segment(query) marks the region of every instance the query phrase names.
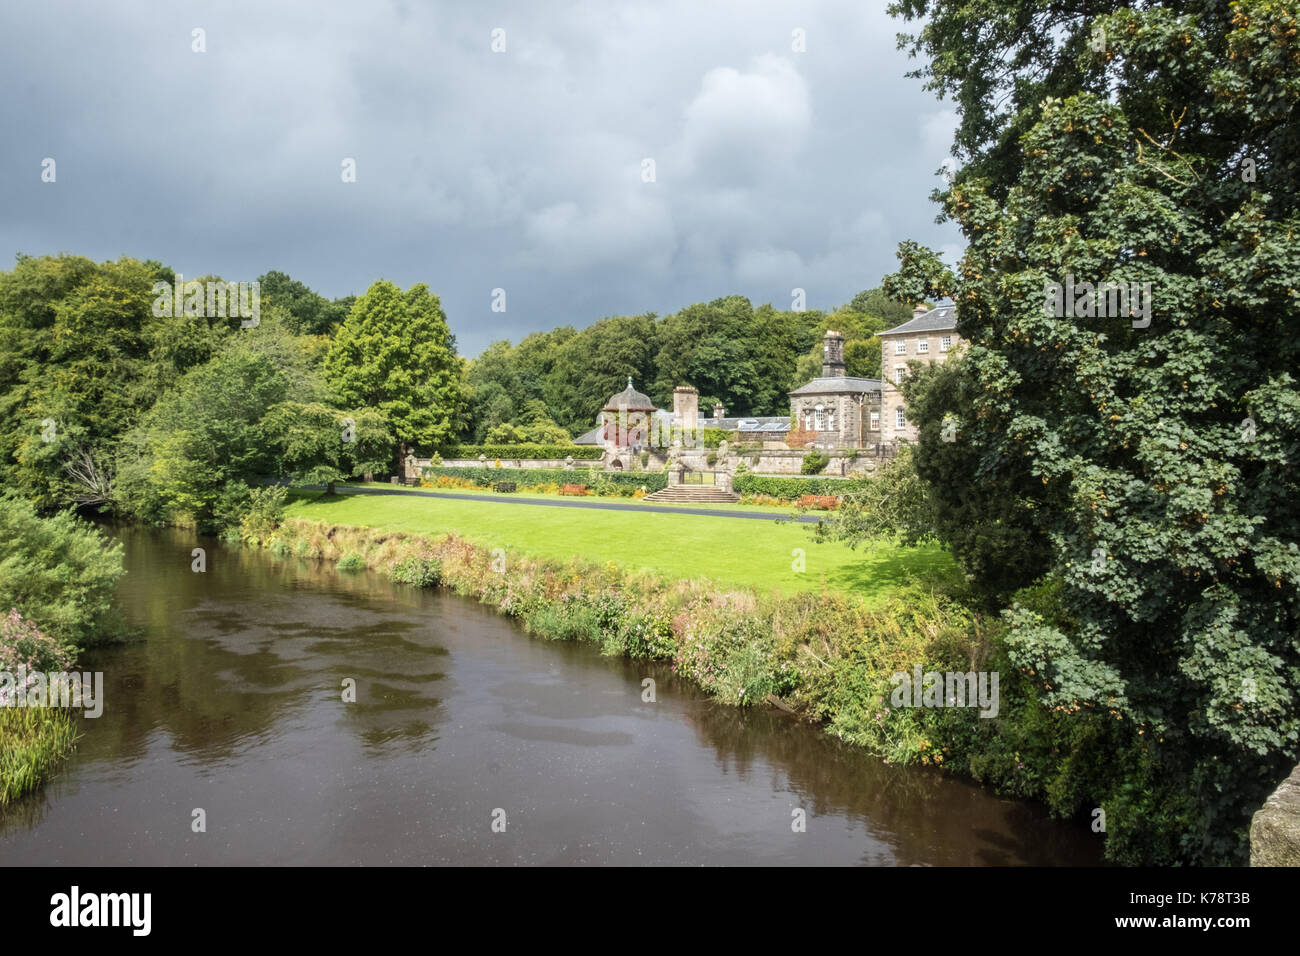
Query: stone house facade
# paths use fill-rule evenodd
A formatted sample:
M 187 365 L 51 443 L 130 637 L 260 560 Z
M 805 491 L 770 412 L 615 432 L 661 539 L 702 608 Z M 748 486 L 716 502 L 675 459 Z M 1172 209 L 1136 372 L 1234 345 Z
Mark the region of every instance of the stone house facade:
M 947 305 L 932 309 L 916 308 L 912 320 L 879 334 L 882 344 L 882 363 L 881 440 L 890 443 L 905 440 L 915 443 L 918 431 L 907 419 L 903 394 L 897 386 L 908 373 L 908 362 L 943 363 L 964 341 L 956 331 L 957 324 L 955 306 Z
M 845 374 L 844 341 L 841 332 L 829 330 L 824 335 L 822 375 L 790 393 L 790 430 L 816 434 L 812 444 L 819 447 L 859 449 L 882 442 L 881 421 L 882 381 L 875 379 L 850 377 Z

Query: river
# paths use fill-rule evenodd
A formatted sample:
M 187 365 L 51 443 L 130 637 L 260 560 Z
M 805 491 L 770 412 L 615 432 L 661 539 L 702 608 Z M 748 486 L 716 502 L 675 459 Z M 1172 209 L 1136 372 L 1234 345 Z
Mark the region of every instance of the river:
M 105 672 L 104 713 L 99 719 L 82 718 L 79 748 L 44 790 L 0 814 L 0 865 L 406 865 L 439 864 L 1090 865 L 1100 863 L 1101 836 L 1082 823 L 1053 820 L 1038 806 L 1001 798 L 935 770 L 887 765 L 777 711 L 719 706 L 674 677 L 669 667 L 602 657 L 594 647 L 538 641 L 487 607 L 442 591 L 419 591 L 370 573 L 349 574 L 323 563 L 283 559 L 174 531 L 112 529 L 125 544 L 127 573 L 119 591 L 122 608 L 143 639 L 85 654 L 80 669 Z M 194 546 L 207 548 L 207 572 L 190 570 Z M 645 677 L 656 680 L 656 702 L 642 701 Z M 356 702 L 344 702 L 344 680 L 356 681 Z

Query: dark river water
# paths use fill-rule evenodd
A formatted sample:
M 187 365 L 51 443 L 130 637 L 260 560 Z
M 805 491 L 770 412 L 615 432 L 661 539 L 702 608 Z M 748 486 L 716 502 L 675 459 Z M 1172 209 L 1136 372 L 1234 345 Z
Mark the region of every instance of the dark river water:
M 83 736 L 74 755 L 44 790 L 0 815 L 0 865 L 257 864 L 689 864 L 918 865 L 1096 864 L 1101 838 L 1082 823 L 1053 821 L 1038 807 L 1004 799 L 935 771 L 888 766 L 776 711 L 736 709 L 711 703 L 662 667 L 603 657 L 592 647 L 540 641 L 471 599 L 399 586 L 375 575 L 339 573 L 332 565 L 283 560 L 174 532 L 117 530 L 127 549 L 121 606 L 144 640 L 86 654 L 81 669 L 105 672 L 104 716 L 80 721 Z M 191 547 L 207 548 L 207 573 L 191 572 Z M 644 677 L 656 679 L 657 702 L 642 702 Z M 343 702 L 344 679 L 356 681 L 356 703 Z M 804 811 L 806 830 L 793 832 L 794 810 Z M 204 812 L 207 832 L 194 832 L 195 809 Z

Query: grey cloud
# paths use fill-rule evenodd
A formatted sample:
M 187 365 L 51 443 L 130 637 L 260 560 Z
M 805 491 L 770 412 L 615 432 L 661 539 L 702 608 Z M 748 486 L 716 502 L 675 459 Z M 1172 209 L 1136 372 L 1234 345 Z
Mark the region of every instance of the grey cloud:
M 504 3 L 490 5 L 212 2 L 91 5 L 51 0 L 0 9 L 0 77 L 9 93 L 0 103 L 0 251 L 158 258 L 191 275 L 213 272 L 238 280 L 280 268 L 329 296 L 357 293 L 381 276 L 405 284 L 424 281 L 441 294 L 462 348 L 472 355 L 493 339 L 617 313 L 659 312 L 733 292 L 788 308 L 791 287 L 805 288 L 810 307 L 831 307 L 893 270 L 896 243 L 907 237 L 955 251 L 959 237 L 927 200 L 954 116 L 903 74 L 914 65 L 893 47 L 900 24 L 858 3 L 702 5 L 687 0 L 575 5 Z M 40 183 L 40 161 L 50 155 L 58 162 L 58 183 Z M 491 313 L 491 289 L 507 288 L 509 312 Z M 340 183 L 342 158 L 357 159 L 358 182 Z M 191 53 L 191 29 L 206 29 L 207 53 Z M 641 160 L 655 158 L 657 182 L 641 182 Z M 506 53 L 489 49 L 494 27 L 506 29 Z M 807 53 L 790 49 L 794 28 L 806 31 Z

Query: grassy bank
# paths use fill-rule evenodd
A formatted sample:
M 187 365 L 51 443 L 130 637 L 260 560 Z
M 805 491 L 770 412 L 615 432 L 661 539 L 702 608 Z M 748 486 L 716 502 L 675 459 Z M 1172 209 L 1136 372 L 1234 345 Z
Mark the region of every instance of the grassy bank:
M 54 769 L 72 750 L 77 736 L 73 719 L 67 710 L 56 708 L 24 708 L 0 707 L 0 808 L 24 795 L 34 791 Z
M 852 593 L 871 604 L 884 601 L 901 586 L 917 582 L 943 588 L 955 582 L 957 572 L 951 557 L 938 547 L 900 548 L 884 542 L 865 545 L 854 551 L 833 543 L 816 543 L 805 525 L 694 515 L 520 505 L 491 499 L 473 500 L 397 495 L 327 497 L 319 493 L 297 494 L 286 510 L 286 516 L 330 524 L 434 536 L 454 534 L 486 549 L 499 548 L 527 556 L 563 562 L 576 558 L 592 564 L 614 563 L 631 571 L 644 571 L 667 579 L 708 580 L 724 586 L 757 591 Z

